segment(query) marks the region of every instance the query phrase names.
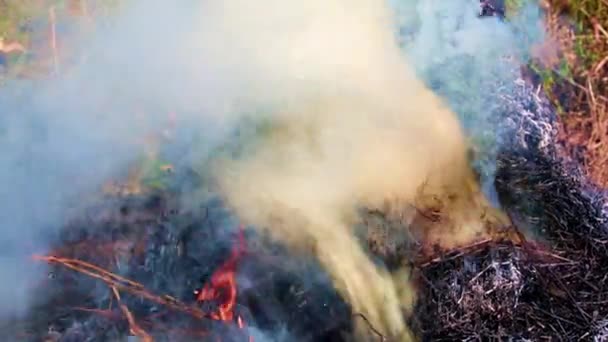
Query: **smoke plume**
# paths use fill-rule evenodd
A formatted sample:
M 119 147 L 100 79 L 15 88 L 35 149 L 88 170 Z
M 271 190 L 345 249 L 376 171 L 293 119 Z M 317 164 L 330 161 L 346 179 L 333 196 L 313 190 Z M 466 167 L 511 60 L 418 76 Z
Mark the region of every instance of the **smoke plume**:
M 494 201 L 493 184 L 497 148 L 504 143 L 498 138 L 504 134 L 510 135 L 500 123 L 505 114 L 505 96 L 514 92 L 516 81 L 520 76 L 520 66 L 529 62 L 531 49 L 536 45 L 548 43 L 543 22 L 543 14 L 536 0 L 520 1 L 517 12 L 508 12 L 508 21 L 494 17 L 478 18 L 479 0 L 442 1 L 438 0 L 422 1 L 418 0 L 404 1 L 396 0 L 394 5 L 399 23 L 400 43 L 416 71 L 429 87 L 442 98 L 457 115 L 478 153 L 474 162 L 481 175 L 484 189 Z
M 31 253 L 45 253 L 72 212 L 90 202 L 90 194 L 97 193 L 105 181 L 123 177 L 130 163 L 138 159 L 144 151 L 143 137 L 166 126 L 169 111 L 181 111 L 180 123 L 184 121 L 200 130 L 206 129 L 205 146 L 210 146 L 222 136 L 220 120 L 207 120 L 199 93 L 202 89 L 195 86 L 201 77 L 184 77 L 186 68 L 193 75 L 197 74 L 200 61 L 194 65 L 185 60 L 186 52 L 191 44 L 183 39 L 195 22 L 189 14 L 192 7 L 175 9 L 162 1 L 151 1 L 144 5 L 136 3 L 119 15 L 98 22 L 96 29 L 85 42 L 60 35 L 60 43 L 74 47 L 69 67 L 62 67 L 59 75 L 31 80 L 11 79 L 2 84 L 0 91 L 0 244 L 0 271 L 4 279 L 12 279 L 0 285 L 0 318 L 24 313 L 35 299 L 45 295 L 35 288 L 45 270 L 43 265 L 32 263 Z M 155 24 L 164 21 L 172 24 L 163 28 Z M 205 149 L 199 148 L 200 155 L 204 155 Z
M 457 117 L 427 88 L 404 58 L 394 35 L 396 24 L 387 3 L 381 0 L 335 1 L 264 1 L 226 0 L 211 5 L 206 9 L 211 18 L 205 23 L 202 32 L 212 32 L 214 44 L 205 43 L 208 53 L 225 62 L 223 71 L 243 76 L 238 85 L 247 89 L 239 97 L 247 107 L 265 108 L 274 118 L 276 124 L 254 151 L 242 158 L 225 162 L 218 171 L 227 199 L 241 217 L 256 226 L 267 230 L 300 251 L 313 251 L 334 279 L 336 286 L 351 303 L 354 309 L 363 313 L 388 336 L 407 336 L 402 310 L 407 309 L 412 295 L 404 279 L 395 282 L 391 276 L 368 257 L 351 228 L 356 219 L 356 209 L 361 206 L 379 208 L 387 201 L 397 200 L 407 203 L 419 203 L 422 199 L 432 197 L 439 200 L 453 222 L 449 234 L 434 233 L 437 238 L 449 243 L 466 240 L 484 231 L 481 218 L 486 205 L 467 160 L 467 145 Z
M 379 208 L 392 201 L 432 207 L 438 200 L 451 220 L 444 228 L 421 227 L 442 244 L 455 244 L 483 232 L 481 217 L 487 205 L 467 160 L 468 144 L 457 116 L 427 86 L 435 63 L 452 59 L 454 55 L 442 55 L 450 39 L 432 32 L 447 19 L 429 15 L 421 1 L 399 1 L 409 9 L 398 18 L 385 0 L 235 0 L 185 1 L 178 6 L 162 0 L 133 3 L 77 44 L 82 60 L 52 79 L 32 82 L 8 82 L 0 95 L 0 201 L 0 225 L 3 249 L 0 253 L 0 273 L 12 282 L 0 285 L 0 314 L 12 313 L 11 307 L 24 309 L 33 290 L 27 286 L 36 273 L 26 255 L 35 247 L 45 247 L 62 224 L 67 210 L 83 202 L 82 196 L 121 172 L 143 152 L 137 140 L 148 132 L 164 128 L 169 112 L 178 112 L 177 125 L 199 132 L 197 141 L 190 134 L 173 137 L 188 148 L 188 154 L 173 156 L 177 166 L 207 160 L 216 146 L 228 142 L 249 146 L 240 158 L 222 157 L 213 170 L 230 205 L 242 219 L 272 234 L 300 253 L 315 253 L 345 298 L 386 335 L 408 337 L 401 310 L 409 308 L 413 294 L 405 276 L 390 273 L 370 259 L 351 228 L 357 221 L 357 208 Z M 255 142 L 230 135 L 233 128 L 249 121 L 268 121 L 270 127 Z M 422 26 L 415 44 L 401 46 L 396 35 L 398 29 L 414 25 L 414 20 Z M 460 51 L 476 57 L 474 63 L 489 62 L 479 44 Z M 484 29 L 461 32 L 460 41 L 475 41 L 480 33 L 492 42 Z M 470 111 L 460 110 L 450 92 L 446 102 L 462 117 L 463 112 L 481 115 L 481 105 Z M 472 1 L 434 2 L 440 8 L 455 6 L 460 14 Z M 450 81 L 467 74 L 449 66 L 442 79 Z M 516 35 L 504 39 L 514 42 Z

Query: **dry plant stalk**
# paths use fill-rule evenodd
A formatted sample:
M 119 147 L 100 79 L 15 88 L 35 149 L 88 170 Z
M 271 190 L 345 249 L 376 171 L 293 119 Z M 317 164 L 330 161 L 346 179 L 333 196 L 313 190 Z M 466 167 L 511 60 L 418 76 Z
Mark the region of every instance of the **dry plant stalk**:
M 566 63 L 568 69 L 562 70 L 563 66 L 554 65 L 547 69 L 557 80 L 550 80 L 546 90 L 552 102 L 558 104 L 563 110 L 562 140 L 567 144 L 568 151 L 578 161 L 584 164 L 585 171 L 595 184 L 602 186 L 608 186 L 608 172 L 605 167 L 608 145 L 608 129 L 606 122 L 608 111 L 608 98 L 605 94 L 608 86 L 608 30 L 606 24 L 606 8 L 608 4 L 607 0 L 599 0 L 601 2 L 548 0 L 546 23 L 549 31 L 556 38 L 554 43 L 561 52 L 560 64 Z M 582 31 L 574 27 L 572 20 L 564 20 L 565 17 L 573 18 L 581 27 Z
M 142 328 L 136 323 L 132 313 L 130 311 L 126 305 L 122 303 L 119 292 L 115 286 L 111 286 L 112 291 L 117 301 L 120 308 L 128 320 L 130 332 L 134 335 L 140 337 L 142 340 L 142 342 L 152 342 L 154 341 L 150 335 Z
M 33 260 L 44 261 L 53 264 L 58 264 L 106 283 L 109 287 L 128 292 L 132 294 L 148 300 L 155 303 L 163 305 L 173 310 L 185 313 L 195 318 L 200 319 L 211 318 L 209 314 L 198 308 L 184 303 L 168 295 L 156 295 L 150 292 L 141 284 L 122 277 L 99 267 L 83 261 L 75 259 L 65 258 L 50 256 L 40 256 L 36 255 Z

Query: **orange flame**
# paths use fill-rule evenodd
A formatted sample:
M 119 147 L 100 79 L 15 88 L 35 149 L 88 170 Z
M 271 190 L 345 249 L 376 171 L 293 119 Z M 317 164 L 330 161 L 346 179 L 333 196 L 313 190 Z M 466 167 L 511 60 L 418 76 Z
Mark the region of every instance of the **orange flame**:
M 209 283 L 204 285 L 201 290 L 196 292 L 198 302 L 213 301 L 220 303 L 216 312 L 207 313 L 197 307 L 183 303 L 168 295 L 159 296 L 147 291 L 143 285 L 113 273 L 93 264 L 77 259 L 46 255 L 32 255 L 32 260 L 43 261 L 53 264 L 58 264 L 106 283 L 112 290 L 123 313 L 129 322 L 131 333 L 148 342 L 153 341 L 152 337 L 138 324 L 129 309 L 120 302 L 119 290 L 124 291 L 159 304 L 164 305 L 172 309 L 189 314 L 198 319 L 209 318 L 228 323 L 235 323 L 239 329 L 245 329 L 245 323 L 241 315 L 236 315 L 236 323 L 234 311 L 236 304 L 237 293 L 236 280 L 236 268 L 238 260 L 245 252 L 245 241 L 242 227 L 240 227 L 237 246 L 233 250 L 228 260 L 214 272 Z M 73 309 L 93 312 L 108 317 L 113 316 L 112 310 L 77 308 Z M 253 337 L 249 336 L 247 342 L 254 342 Z M 108 246 L 102 246 L 101 250 L 105 250 Z
M 197 296 L 196 298 L 198 302 L 214 301 L 219 303 L 217 311 L 210 314 L 210 318 L 225 322 L 234 322 L 234 309 L 236 305 L 237 294 L 236 279 L 236 269 L 238 260 L 245 253 L 245 241 L 243 233 L 243 226 L 239 227 L 238 244 L 234 247 L 228 260 L 217 269 L 211 277 L 210 282 L 204 285 L 201 290 L 196 292 Z M 240 329 L 244 329 L 245 325 L 241 316 L 237 316 L 236 321 L 237 325 Z M 253 338 L 250 336 L 248 341 L 253 342 Z

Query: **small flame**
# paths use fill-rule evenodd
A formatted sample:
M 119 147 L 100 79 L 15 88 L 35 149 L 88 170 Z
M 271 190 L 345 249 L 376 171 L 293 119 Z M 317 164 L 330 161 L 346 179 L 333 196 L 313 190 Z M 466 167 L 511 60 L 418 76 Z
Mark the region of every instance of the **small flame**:
M 197 301 L 202 302 L 206 302 L 210 301 L 219 303 L 218 309 L 210 314 L 210 318 L 228 323 L 234 321 L 235 315 L 234 311 L 236 304 L 237 295 L 236 272 L 237 263 L 239 259 L 245 252 L 245 241 L 243 233 L 243 227 L 239 227 L 238 244 L 233 249 L 230 256 L 214 273 L 211 277 L 210 281 L 201 288 L 200 291 L 195 291 Z M 240 314 L 236 319 L 237 327 L 244 330 L 245 324 Z M 250 336 L 248 341 L 253 342 L 253 338 Z

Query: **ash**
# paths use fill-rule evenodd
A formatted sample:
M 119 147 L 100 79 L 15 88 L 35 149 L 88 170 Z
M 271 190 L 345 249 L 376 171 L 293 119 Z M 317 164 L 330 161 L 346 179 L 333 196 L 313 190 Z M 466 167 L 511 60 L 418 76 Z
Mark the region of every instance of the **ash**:
M 430 261 L 419 263 L 416 268 L 420 291 L 416 313 L 410 322 L 423 340 L 589 340 L 606 341 L 608 312 L 606 305 L 608 290 L 608 255 L 606 248 L 608 233 L 605 191 L 590 183 L 579 167 L 564 151 L 557 139 L 558 116 L 538 89 L 518 78 L 514 86 L 494 87 L 488 95 L 498 99 L 497 125 L 501 126 L 495 184 L 501 206 L 506 210 L 514 223 L 515 239 L 490 241 L 441 253 Z
M 412 324 L 422 331 L 425 339 L 431 340 L 473 340 L 490 337 L 524 337 L 518 331 L 524 332 L 528 327 L 526 323 L 527 315 L 530 311 L 527 301 L 533 294 L 537 286 L 535 273 L 528 266 L 524 253 L 513 245 L 491 243 L 441 261 L 425 264 L 418 280 L 422 287 L 429 287 L 424 293 L 425 300 L 419 301 L 417 314 Z M 429 315 L 435 315 L 438 319 L 426 321 Z

